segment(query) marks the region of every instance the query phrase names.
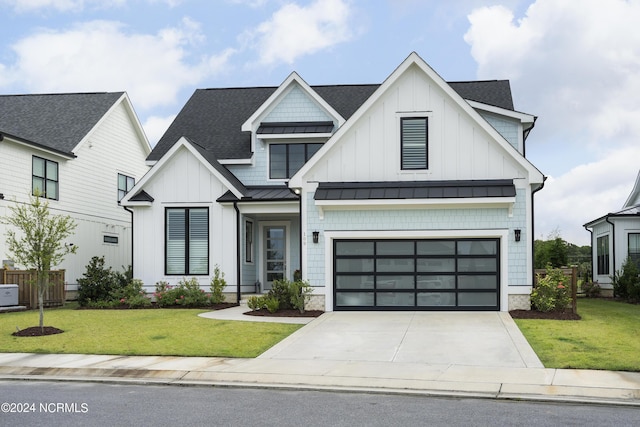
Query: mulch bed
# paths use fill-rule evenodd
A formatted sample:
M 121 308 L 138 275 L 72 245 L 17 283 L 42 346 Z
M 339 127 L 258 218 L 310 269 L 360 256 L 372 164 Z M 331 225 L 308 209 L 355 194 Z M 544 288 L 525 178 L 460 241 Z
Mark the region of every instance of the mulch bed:
M 132 308 L 126 305 L 120 305 L 122 306 L 104 308 L 86 307 L 77 307 L 76 310 L 129 310 L 152 309 L 196 309 L 215 310 L 219 310 L 237 306 L 240 304 L 234 303 L 221 303 L 214 305 L 205 306 L 199 307 L 190 307 L 179 305 L 175 305 L 162 307 L 158 306 L 154 301 L 150 306 L 144 307 L 140 307 Z
M 14 332 L 12 335 L 20 337 L 27 337 L 42 336 L 58 334 L 63 333 L 64 331 L 54 327 L 48 326 L 44 326 L 42 329 L 38 326 L 34 326 Z
M 517 319 L 535 319 L 558 320 L 580 320 L 581 316 L 576 313 L 574 313 L 570 310 L 560 311 L 542 312 L 534 310 L 513 310 L 509 312 L 512 318 Z
M 293 309 L 279 310 L 274 313 L 270 313 L 267 309 L 261 309 L 260 310 L 256 310 L 245 312 L 244 315 L 255 316 L 285 317 L 317 317 L 324 313 L 324 311 L 318 310 L 308 310 L 301 314 L 298 310 Z

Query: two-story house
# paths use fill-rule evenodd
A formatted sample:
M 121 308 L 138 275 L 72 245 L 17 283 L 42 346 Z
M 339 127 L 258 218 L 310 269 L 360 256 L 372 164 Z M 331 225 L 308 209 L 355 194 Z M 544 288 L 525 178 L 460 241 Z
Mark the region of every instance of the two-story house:
M 242 293 L 268 290 L 275 279 L 292 279 L 297 269 L 314 288 L 313 307 L 328 310 L 503 310 L 528 307 L 533 277 L 533 194 L 543 186 L 544 177 L 524 156 L 526 139 L 536 117 L 514 110 L 508 81 L 446 82 L 414 52 L 381 84 L 311 86 L 294 72 L 280 86 L 196 90 L 147 159 L 155 165 L 121 202 L 134 212 L 134 275 L 151 288 L 159 280 L 175 283 L 185 277 L 198 277 L 203 288 L 209 285 L 215 264 L 221 267 L 229 284 L 227 291 L 239 298 Z
M 145 160 L 152 150 L 127 95 L 123 92 L 109 93 L 85 93 L 0 96 L 0 216 L 10 215 L 12 205 L 29 202 L 29 196 L 40 193 L 48 202 L 51 214 L 70 215 L 78 225 L 73 236 L 64 244 L 78 246 L 78 253 L 70 256 L 56 268 L 65 269 L 69 290 L 74 291 L 77 280 L 86 270 L 86 266 L 93 256 L 104 256 L 106 265 L 120 271 L 131 264 L 132 226 L 132 215 L 120 205 L 120 200 L 148 170 Z M 6 225 L 0 225 L 0 260 L 10 260 L 5 243 Z

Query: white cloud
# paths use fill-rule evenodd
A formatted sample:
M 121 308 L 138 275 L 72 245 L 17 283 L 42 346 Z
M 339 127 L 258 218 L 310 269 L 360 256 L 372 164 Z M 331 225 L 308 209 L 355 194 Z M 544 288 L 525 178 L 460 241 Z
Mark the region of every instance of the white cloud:
M 615 151 L 598 161 L 578 166 L 558 177 L 549 177 L 543 189 L 535 195 L 536 238 L 546 238 L 548 233 L 556 228 L 560 228 L 561 236 L 567 241 L 581 245 L 589 245 L 589 234 L 581 225 L 609 213 L 621 210 L 633 187 L 638 172 L 640 155 L 640 147 L 628 147 Z
M 349 21 L 352 14 L 351 8 L 348 2 L 343 0 L 317 0 L 306 6 L 300 6 L 294 3 L 287 3 L 272 15 L 271 19 L 258 25 L 257 29 L 244 35 L 247 42 L 257 50 L 260 64 L 268 65 L 280 62 L 292 64 L 298 57 L 325 49 L 346 41 L 352 37 L 351 25 Z
M 146 135 L 152 147 L 156 144 L 168 128 L 175 118 L 176 114 L 166 117 L 152 116 L 147 118 L 143 123 L 143 127 Z
M 465 37 L 479 66 L 478 74 L 480 78 L 510 78 L 518 90 L 515 95 L 522 98 L 521 104 L 544 117 L 550 128 L 568 135 L 587 128 L 591 137 L 589 141 L 579 141 L 582 147 L 587 142 L 596 150 L 601 138 L 626 137 L 640 134 L 640 98 L 636 96 L 640 88 L 637 77 L 640 70 L 640 34 L 637 30 L 637 23 L 640 19 L 640 3 L 621 0 L 582 0 L 579 5 L 570 0 L 537 0 L 528 9 L 524 17 L 515 21 L 512 11 L 500 6 L 486 7 L 474 10 L 469 16 L 471 26 Z
M 188 45 L 199 42 L 201 36 L 198 25 L 186 18 L 180 27 L 164 29 L 155 35 L 129 33 L 121 23 L 107 21 L 95 21 L 79 24 L 70 29 L 57 31 L 43 30 L 20 40 L 12 46 L 17 58 L 15 63 L 7 67 L 10 74 L 31 92 L 57 92 L 112 91 L 126 90 L 137 108 L 146 109 L 161 105 L 168 105 L 174 102 L 177 94 L 183 87 L 195 85 L 205 77 L 220 71 L 226 66 L 227 61 L 234 51 L 226 50 L 219 54 L 197 59 L 195 64 L 189 63 L 187 52 Z
M 536 197 L 536 237 L 545 236 L 558 225 L 564 238 L 588 240 L 588 234 L 581 226 L 585 222 L 621 208 L 640 168 L 638 141 L 640 134 L 640 80 L 640 32 L 636 31 L 640 18 L 640 2 L 620 0 L 582 0 L 578 3 L 571 0 L 537 0 L 530 5 L 524 16 L 516 19 L 512 11 L 503 6 L 481 7 L 468 14 L 470 26 L 464 37 L 478 66 L 478 78 L 506 78 L 511 80 L 516 109 L 540 116 L 528 143 L 527 154 L 542 171 L 551 169 L 553 177 Z

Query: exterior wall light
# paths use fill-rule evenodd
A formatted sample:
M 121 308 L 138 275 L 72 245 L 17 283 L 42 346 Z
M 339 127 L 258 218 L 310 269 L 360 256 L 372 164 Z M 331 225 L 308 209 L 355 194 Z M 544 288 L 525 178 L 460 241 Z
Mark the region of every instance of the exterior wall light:
M 520 242 L 521 238 L 521 230 L 519 229 L 515 229 L 514 232 L 515 236 L 515 240 L 516 242 Z
M 319 231 L 313 231 L 312 233 L 313 239 L 313 243 L 316 244 L 319 242 Z

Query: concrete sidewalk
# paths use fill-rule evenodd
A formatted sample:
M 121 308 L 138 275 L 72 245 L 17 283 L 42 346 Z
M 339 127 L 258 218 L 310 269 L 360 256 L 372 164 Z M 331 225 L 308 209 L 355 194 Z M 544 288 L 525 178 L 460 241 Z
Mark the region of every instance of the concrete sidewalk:
M 485 314 L 469 319 L 465 313 L 431 314 L 394 313 L 371 315 L 364 313 L 326 313 L 316 319 L 280 319 L 280 321 L 311 322 L 255 359 L 240 359 L 205 357 L 123 356 L 100 355 L 0 353 L 0 379 L 25 379 L 150 383 L 159 384 L 283 388 L 476 397 L 503 399 L 523 399 L 634 405 L 640 406 L 640 373 L 543 368 L 511 319 L 499 313 Z M 272 320 L 243 315 L 241 307 L 203 315 L 203 317 L 256 321 Z M 466 327 L 462 335 L 452 338 L 441 332 L 443 319 L 451 326 L 448 335 L 462 322 Z M 479 347 L 488 337 L 499 343 L 498 350 Z M 368 346 L 366 351 L 359 351 L 360 346 Z M 484 358 L 478 350 L 488 351 Z

